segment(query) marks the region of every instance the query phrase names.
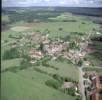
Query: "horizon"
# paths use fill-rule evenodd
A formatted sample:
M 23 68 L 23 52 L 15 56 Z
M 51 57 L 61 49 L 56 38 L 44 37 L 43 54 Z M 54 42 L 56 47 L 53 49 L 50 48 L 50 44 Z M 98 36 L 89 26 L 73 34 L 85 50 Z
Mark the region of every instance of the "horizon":
M 1 8 L 29 8 L 33 7 L 31 8 L 35 7 L 48 8 L 53 8 L 57 7 L 66 8 L 102 8 L 102 7 L 98 6 L 100 7 L 92 7 L 80 6 L 28 6 L 24 7 L 20 6 L 7 6 L 9 7 L 6 6 Z
M 43 7 L 87 7 L 91 8 L 96 7 L 94 8 L 101 7 L 102 7 L 102 1 L 100 0 L 58 0 L 60 1 L 56 0 L 2 0 L 2 7 L 40 7 L 38 6 Z

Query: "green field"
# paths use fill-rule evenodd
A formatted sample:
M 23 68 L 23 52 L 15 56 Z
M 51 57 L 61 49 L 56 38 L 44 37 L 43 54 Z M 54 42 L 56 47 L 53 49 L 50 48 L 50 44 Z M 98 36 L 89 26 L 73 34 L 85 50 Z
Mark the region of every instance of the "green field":
M 86 67 L 82 69 L 85 71 L 92 71 L 101 72 L 102 74 L 102 68 L 100 67 Z
M 50 79 L 55 80 L 52 77 L 46 74 L 41 73 L 34 70 L 35 65 L 34 67 L 28 68 L 23 70 L 19 70 L 16 72 L 15 73 L 10 71 L 2 72 L 1 76 L 1 85 L 2 83 L 1 92 L 2 92 L 1 97 L 4 100 L 23 100 L 21 99 L 28 100 L 57 100 L 55 99 L 62 100 L 75 100 L 75 97 L 74 97 L 67 95 L 66 95 L 59 91 L 52 88 L 48 87 L 45 85 L 45 81 L 49 80 Z M 47 68 L 43 66 L 35 66 L 43 71 L 47 71 L 45 72 L 54 74 L 57 73 L 62 76 L 66 76 L 71 78 L 77 81 L 78 81 L 78 73 L 77 69 L 73 66 L 65 63 L 62 63 L 50 61 L 49 63 L 52 65 L 55 64 L 53 65 L 57 68 L 59 68 L 59 70 L 56 70 L 51 68 Z M 20 59 L 15 59 L 11 60 L 6 60 L 2 62 L 2 65 L 1 69 L 4 70 L 8 68 L 11 68 L 17 66 L 19 67 L 20 65 Z M 77 74 L 72 75 L 72 71 Z
M 38 81 L 34 81 L 29 78 L 23 77 L 21 75 L 9 72 L 5 72 L 7 73 L 3 73 L 1 79 L 1 85 L 2 83 L 1 92 L 2 90 L 1 99 L 4 100 L 63 100 L 61 99 L 66 100 L 75 100 L 75 98 L 64 94 L 60 92 L 46 86 L 42 84 Z M 39 79 L 39 76 L 38 77 Z
M 5 70 L 5 69 L 17 66 L 20 66 L 20 60 L 22 59 L 13 59 L 9 60 L 6 60 L 1 62 L 1 71 Z
M 50 30 L 49 31 L 49 36 L 53 38 L 55 37 L 62 36 L 62 37 L 67 35 L 71 35 L 70 32 L 81 32 L 86 33 L 93 29 L 93 28 L 97 28 L 95 29 L 99 28 L 99 25 L 95 24 L 90 21 L 84 20 L 84 18 L 82 17 L 76 17 L 77 21 L 75 22 L 56 22 L 58 21 L 52 22 L 47 21 L 49 22 L 38 22 L 40 23 L 35 22 L 31 23 L 21 22 L 17 22 L 17 24 L 12 24 L 10 29 L 7 31 L 2 32 L 2 39 L 5 40 L 6 38 L 6 40 L 10 39 L 7 37 L 11 34 L 14 35 L 16 34 L 27 33 L 27 31 L 32 31 L 30 30 L 34 31 L 38 31 L 38 30 L 44 33 L 46 33 L 46 29 Z M 62 29 L 60 32 L 59 28 L 63 28 Z M 81 24 L 84 22 L 86 24 Z
M 13 68 L 18 67 L 17 73 L 10 70 L 1 73 L 1 85 L 2 83 L 1 90 L 1 100 L 76 100 L 75 96 L 73 96 L 67 95 L 60 91 L 47 86 L 46 84 L 45 86 L 45 82 L 50 79 L 55 80 L 49 75 L 48 74 L 58 74 L 59 76 L 71 78 L 76 81 L 80 80 L 79 79 L 79 73 L 77 67 L 71 64 L 66 62 L 52 61 L 52 60 L 48 62 L 48 63 L 56 68 L 58 68 L 58 70 L 56 70 L 53 68 L 48 67 L 40 65 L 41 66 L 29 66 L 25 69 L 21 70 L 19 69 L 20 65 L 21 58 L 17 59 L 5 60 L 1 60 L 2 63 L 1 70 L 2 71 L 6 69 L 10 69 Z M 9 29 L 4 31 L 2 31 L 2 39 L 3 43 L 1 44 L 2 48 L 1 49 L 3 55 L 4 51 L 12 47 L 9 44 L 15 41 L 15 39 L 11 38 L 10 39 L 10 35 L 16 36 L 28 33 L 28 32 L 32 32 L 39 31 L 46 34 L 46 30 L 49 30 L 49 37 L 53 38 L 51 39 L 58 37 L 64 37 L 68 35 L 72 36 L 71 32 L 81 32 L 84 34 L 86 34 L 94 28 L 98 29 L 99 25 L 85 19 L 85 17 L 80 16 L 68 15 L 66 16 L 62 14 L 59 16 L 57 16 L 54 18 L 49 17 L 50 21 L 46 21 L 34 22 L 28 23 L 22 20 L 23 21 L 18 21 L 11 24 Z M 35 67 L 45 72 L 49 73 L 47 74 L 44 74 L 34 70 Z M 61 20 L 77 20 L 74 22 L 64 22 Z M 3 20 L 8 20 L 8 19 L 7 15 Z M 60 27 L 63 30 L 59 30 Z M 83 23 L 84 21 L 84 25 Z
M 56 72 L 59 74 L 59 75 L 68 77 L 73 79 L 74 80 L 78 81 L 78 71 L 77 67 L 71 64 L 69 64 L 65 62 L 49 61 L 51 62 L 48 62 L 52 65 L 56 66 L 56 67 L 60 69 Z M 73 73 L 74 73 L 74 74 L 73 75 Z

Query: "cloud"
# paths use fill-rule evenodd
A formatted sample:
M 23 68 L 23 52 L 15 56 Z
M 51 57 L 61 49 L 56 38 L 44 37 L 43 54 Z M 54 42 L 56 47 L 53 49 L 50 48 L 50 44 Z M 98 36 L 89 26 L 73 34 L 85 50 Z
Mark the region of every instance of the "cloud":
M 96 7 L 101 6 L 102 8 L 102 0 L 2 0 L 2 6 L 41 6 L 41 5 L 45 6 L 43 5 L 48 6 L 85 6 L 90 7 L 91 6 L 95 7 L 98 6 Z

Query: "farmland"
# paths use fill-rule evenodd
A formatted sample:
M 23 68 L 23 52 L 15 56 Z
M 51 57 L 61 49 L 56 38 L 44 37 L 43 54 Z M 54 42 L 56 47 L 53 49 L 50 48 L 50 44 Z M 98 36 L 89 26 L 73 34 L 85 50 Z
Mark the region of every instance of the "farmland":
M 25 99 L 23 100 L 30 100 L 28 99 L 32 100 L 35 99 L 40 100 L 44 99 L 47 100 L 45 99 L 53 100 L 51 99 L 55 100 L 57 99 L 62 100 L 63 97 L 64 99 L 65 100 L 69 99 L 72 100 L 76 99 L 74 98 L 73 97 L 62 94 L 62 93 L 48 87 L 42 84 L 38 81 L 36 80 L 36 81 L 29 78 L 25 78 L 21 76 L 23 75 L 18 74 L 10 73 L 12 72 L 8 72 L 4 74 L 2 74 L 2 99 L 13 100 L 15 99 L 16 100 L 20 99 L 19 100 Z M 40 77 L 40 81 L 41 81 L 42 74 Z M 37 79 L 39 78 L 39 77 L 38 75 Z M 44 79 L 46 78 L 44 77 L 43 77 Z
M 75 37 L 82 38 L 87 37 L 90 31 L 91 33 L 93 29 L 97 31 L 100 29 L 100 25 L 95 23 L 87 18 L 86 16 L 76 15 L 70 13 L 66 11 L 67 12 L 58 12 L 51 9 L 42 10 L 38 9 L 33 9 L 29 8 L 31 9 L 14 9 L 14 11 L 6 11 L 10 13 L 4 13 L 3 18 L 2 20 L 4 29 L 2 29 L 1 42 L 2 40 L 1 47 L 2 45 L 1 52 L 1 85 L 2 83 L 1 90 L 1 99 L 4 100 L 76 100 L 77 96 L 75 96 L 65 93 L 61 90 L 61 86 L 62 84 L 66 79 L 67 78 L 73 82 L 78 82 L 79 80 L 79 73 L 78 66 L 77 64 L 73 64 L 71 61 L 67 60 L 53 60 L 51 59 L 46 61 L 41 58 L 41 60 L 35 59 L 34 60 L 39 63 L 29 64 L 28 50 L 31 48 L 39 47 L 41 38 L 47 35 L 49 36 L 48 39 L 52 42 L 48 45 L 56 46 L 56 42 L 54 45 L 55 40 L 58 39 L 62 39 L 69 36 L 70 38 L 71 39 L 66 38 L 68 42 L 72 41 L 77 38 Z M 47 85 L 46 84 L 47 80 L 52 80 L 52 82 L 56 82 L 55 87 L 58 82 L 60 84 L 58 88 L 54 88 Z M 89 60 L 92 59 L 92 63 L 95 65 L 99 65 L 97 61 L 99 60 L 90 55 L 86 56 Z M 30 37 L 29 33 L 34 33 L 39 35 L 38 38 L 40 37 L 40 40 L 36 40 L 36 35 Z M 42 48 L 36 48 L 36 49 L 37 50 L 33 52 L 39 53 Z M 86 67 L 84 70 L 93 70 L 95 69 L 93 68 L 91 69 Z M 43 54 L 41 55 L 46 58 L 47 53 Z M 57 79 L 52 76 L 56 75 L 58 79 Z M 64 50 L 60 52 L 64 55 Z M 16 49 L 14 48 L 15 44 L 17 45 Z M 95 33 L 96 32 L 93 32 L 93 37 Z M 37 46 L 35 42 L 38 42 Z M 43 49 L 40 54 L 40 56 L 43 51 Z M 4 54 L 8 54 L 5 57 Z M 96 63 L 94 60 L 97 59 Z M 60 45 L 63 46 L 63 43 Z M 100 69 L 96 69 L 94 70 L 99 70 Z M 63 42 L 65 42 L 64 39 Z M 19 15 L 22 14 L 21 16 Z M 28 36 L 27 38 L 25 37 Z M 60 82 L 59 80 L 60 77 Z

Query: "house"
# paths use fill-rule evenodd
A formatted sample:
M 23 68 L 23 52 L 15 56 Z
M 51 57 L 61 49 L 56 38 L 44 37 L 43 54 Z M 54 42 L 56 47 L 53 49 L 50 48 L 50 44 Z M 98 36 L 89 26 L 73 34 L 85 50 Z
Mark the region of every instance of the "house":
M 37 62 L 32 60 L 30 62 L 31 64 L 35 64 Z
M 84 61 L 84 64 L 85 66 L 89 66 L 91 64 L 90 61 Z
M 30 59 L 31 58 L 41 59 L 43 56 L 42 52 L 40 51 L 36 51 L 38 50 L 31 49 L 29 52 Z
M 102 78 L 102 72 L 101 74 L 96 72 L 88 72 L 89 78 L 91 82 L 91 86 L 88 88 L 90 88 L 90 92 L 87 88 L 86 91 L 88 97 L 89 95 L 90 99 L 91 100 L 101 100 L 99 98 L 101 94 L 100 95 L 98 91 L 101 89 L 102 89 L 102 81 L 101 76 Z
M 65 89 L 74 87 L 74 83 L 70 82 L 64 82 L 62 86 L 62 89 Z

